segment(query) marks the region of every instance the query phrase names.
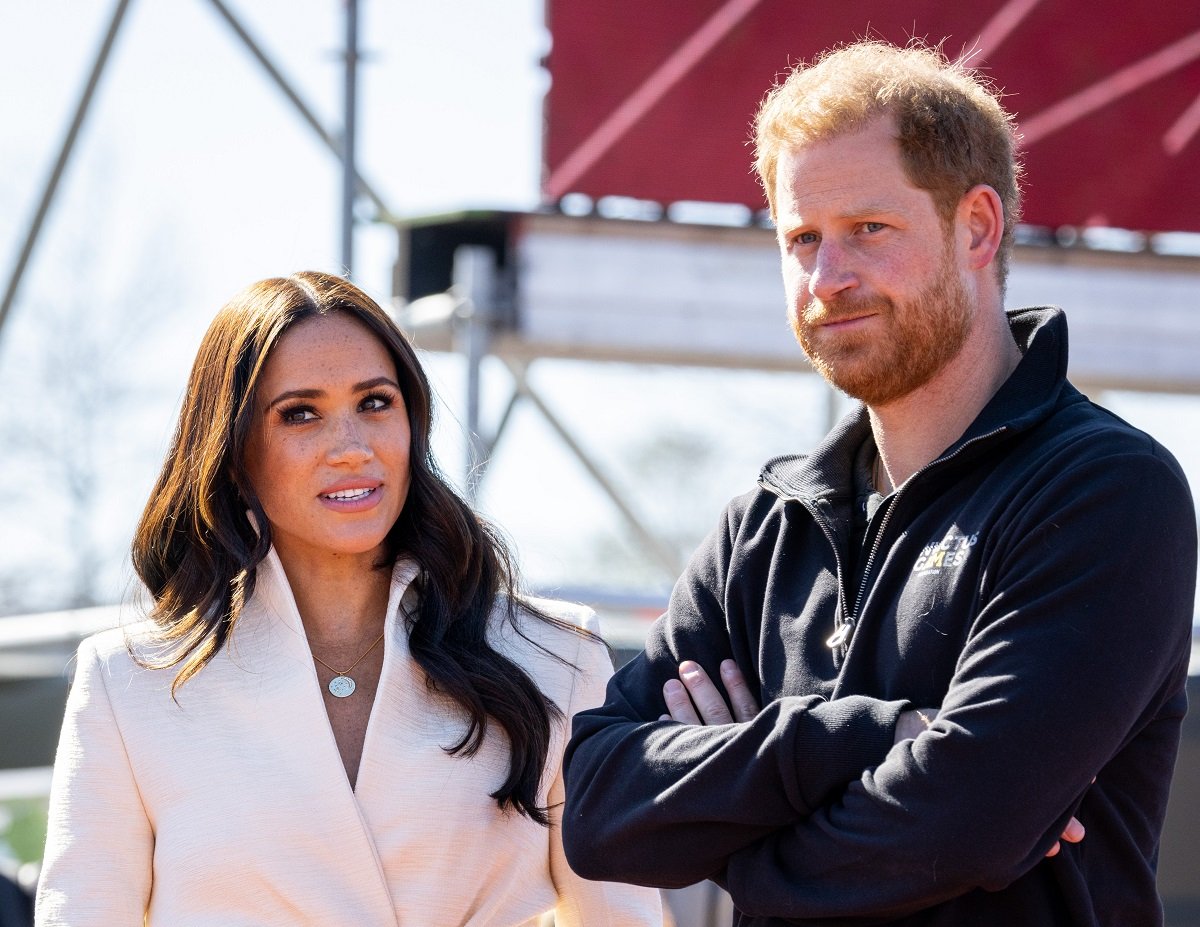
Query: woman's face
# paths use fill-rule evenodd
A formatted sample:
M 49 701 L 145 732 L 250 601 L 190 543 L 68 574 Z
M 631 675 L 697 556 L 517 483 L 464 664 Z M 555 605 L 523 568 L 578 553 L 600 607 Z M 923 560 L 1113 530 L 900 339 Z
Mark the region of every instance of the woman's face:
M 271 527 L 273 543 L 285 565 L 359 558 L 369 565 L 377 561 L 385 538 L 403 509 L 409 488 L 410 426 L 394 363 L 383 343 L 352 315 L 336 313 L 304 319 L 283 334 L 268 357 L 259 379 L 255 415 L 245 454 L 245 467 Z

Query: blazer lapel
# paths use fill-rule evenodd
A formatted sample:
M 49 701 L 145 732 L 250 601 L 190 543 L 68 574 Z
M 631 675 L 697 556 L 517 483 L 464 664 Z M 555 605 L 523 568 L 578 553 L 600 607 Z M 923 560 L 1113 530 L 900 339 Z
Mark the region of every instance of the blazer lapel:
M 286 758 L 269 788 L 281 791 L 295 801 L 294 813 L 303 820 L 301 828 L 294 824 L 287 832 L 303 831 L 307 850 L 327 858 L 329 869 L 358 876 L 356 899 L 368 914 L 363 923 L 396 925 L 397 921 L 384 868 L 372 833 L 347 778 L 328 719 L 305 631 L 282 566 L 273 550 L 258 568 L 255 593 L 243 612 L 225 654 L 238 671 L 227 682 L 254 701 L 264 714 L 263 736 L 271 750 Z M 375 726 L 374 708 L 367 733 Z
M 369 819 L 381 820 L 370 813 L 374 802 L 394 800 L 396 781 L 403 778 L 405 757 L 419 762 L 419 758 L 410 756 L 415 736 L 428 727 L 423 708 L 429 697 L 424 675 L 414 661 L 409 650 L 409 630 L 406 614 L 414 611 L 418 605 L 416 590 L 411 586 L 420 569 L 412 561 L 399 561 L 394 569 L 386 619 L 385 649 L 383 667 L 364 742 L 357 783 L 357 800 Z

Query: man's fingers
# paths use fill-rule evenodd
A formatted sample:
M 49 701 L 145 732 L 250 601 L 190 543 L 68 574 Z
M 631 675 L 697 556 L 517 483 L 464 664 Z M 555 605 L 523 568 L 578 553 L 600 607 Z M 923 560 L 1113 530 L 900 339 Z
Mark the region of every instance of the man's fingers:
M 760 708 L 736 662 L 730 658 L 721 663 L 720 670 L 722 681 L 730 699 L 734 719 L 740 722 L 748 721 L 754 718 L 759 712 Z
M 679 666 L 680 678 L 705 725 L 732 723 L 733 717 L 729 708 L 720 692 L 701 666 L 693 661 L 685 660 Z
M 1046 853 L 1047 858 L 1056 856 L 1061 851 L 1061 845 L 1063 841 L 1070 843 L 1079 843 L 1084 839 L 1086 832 L 1084 827 L 1078 819 L 1072 816 L 1066 826 L 1061 836 Z
M 673 720 L 680 723 L 713 725 L 752 720 L 760 709 L 743 675 L 733 660 L 723 661 L 720 668 L 722 681 L 730 701 L 726 703 L 726 698 L 701 666 L 694 661 L 686 660 L 679 664 L 679 679 L 666 682 L 662 690 L 668 711 L 660 720 Z
M 665 682 L 663 689 L 663 696 L 671 719 L 679 723 L 688 724 L 698 724 L 702 723 L 683 684 L 677 678 Z

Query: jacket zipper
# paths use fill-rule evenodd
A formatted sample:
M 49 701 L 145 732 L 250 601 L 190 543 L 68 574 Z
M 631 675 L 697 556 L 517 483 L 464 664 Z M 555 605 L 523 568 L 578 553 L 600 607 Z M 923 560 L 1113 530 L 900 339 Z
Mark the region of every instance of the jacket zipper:
M 866 562 L 852 612 L 833 637 L 838 637 L 845 628 L 845 633 L 835 646 L 845 644 L 848 648 L 848 639 L 856 621 L 868 587 L 872 568 L 888 524 L 905 488 L 912 484 L 913 480 L 935 466 L 951 461 L 976 444 L 990 439 L 1008 430 L 1007 426 L 1000 427 L 968 441 L 950 455 L 935 459 L 917 471 L 895 492 L 876 533 Z
M 838 642 L 848 636 L 849 629 L 853 627 L 853 620 L 847 619 L 843 562 L 832 529 L 823 518 L 815 507 L 806 500 L 793 497 L 793 501 L 797 502 L 807 510 L 816 524 L 820 527 L 833 551 L 838 580 L 838 610 L 841 616 L 841 621 L 831 637 L 825 643 L 832 648 L 836 648 Z
M 841 619 L 833 634 L 825 641 L 826 645 L 836 652 L 843 648 L 847 650 L 869 583 L 871 571 L 884 534 L 900 496 L 915 478 L 937 465 L 951 461 L 974 445 L 991 439 L 1007 431 L 1009 426 L 1004 425 L 968 441 L 950 455 L 935 459 L 914 473 L 894 494 L 872 542 L 852 611 L 847 612 L 844 594 L 845 584 L 841 580 L 843 573 L 843 565 L 832 531 L 815 507 L 806 500 L 791 494 L 783 497 L 802 504 L 821 529 L 832 548 L 839 577 L 838 596 Z

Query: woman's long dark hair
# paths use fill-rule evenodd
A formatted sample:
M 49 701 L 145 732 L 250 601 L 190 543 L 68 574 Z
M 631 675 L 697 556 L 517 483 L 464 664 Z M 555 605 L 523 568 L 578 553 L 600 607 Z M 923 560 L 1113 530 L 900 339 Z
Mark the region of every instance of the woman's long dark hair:
M 157 661 L 141 655 L 144 665 L 160 668 L 179 666 L 173 691 L 201 670 L 226 643 L 254 589 L 257 565 L 267 556 L 272 541 L 269 522 L 245 470 L 245 448 L 252 427 L 258 379 L 271 350 L 290 327 L 313 316 L 344 312 L 369 328 L 387 348 L 395 363 L 411 429 L 410 487 L 402 513 L 387 536 L 388 566 L 402 554 L 419 564 L 420 609 L 410 619 L 410 649 L 432 687 L 459 703 L 469 720 L 464 738 L 446 749 L 453 755 L 473 756 L 481 747 L 490 722 L 500 725 L 511 747 L 508 778 L 492 795 L 503 810 L 512 808 L 545 826 L 548 812 L 537 803 L 537 791 L 549 748 L 552 721 L 562 714 L 521 667 L 498 651 L 488 641 L 488 625 L 495 606 L 501 602 L 515 627 L 516 574 L 504 541 L 445 483 L 430 452 L 431 392 L 427 379 L 406 337 L 372 299 L 344 279 L 317 271 L 251 284 L 221 309 L 204 337 L 192 370 L 173 441 L 131 545 L 133 566 L 155 600 L 152 615 L 168 654 Z M 571 629 L 575 627 L 543 615 L 524 603 L 539 618 Z

